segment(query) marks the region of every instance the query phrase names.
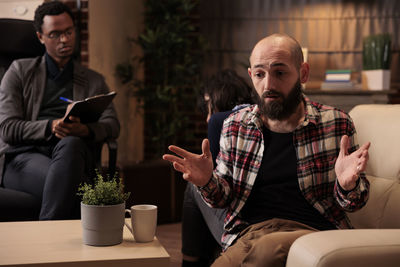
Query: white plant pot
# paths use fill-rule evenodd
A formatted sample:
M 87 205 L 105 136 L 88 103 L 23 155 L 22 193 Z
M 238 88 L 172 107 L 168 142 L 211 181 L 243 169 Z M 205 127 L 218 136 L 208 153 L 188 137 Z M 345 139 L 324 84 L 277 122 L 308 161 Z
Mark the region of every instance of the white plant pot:
M 102 206 L 92 205 L 88 205 L 81 203 L 81 218 L 83 243 L 88 245 L 97 246 L 106 246 L 115 245 L 121 243 L 123 239 L 123 233 L 125 210 L 125 203 L 114 205 Z
M 363 89 L 372 90 L 386 90 L 390 89 L 390 81 L 391 75 L 390 70 L 386 70 L 381 69 L 377 70 L 366 70 L 362 71 L 362 85 Z

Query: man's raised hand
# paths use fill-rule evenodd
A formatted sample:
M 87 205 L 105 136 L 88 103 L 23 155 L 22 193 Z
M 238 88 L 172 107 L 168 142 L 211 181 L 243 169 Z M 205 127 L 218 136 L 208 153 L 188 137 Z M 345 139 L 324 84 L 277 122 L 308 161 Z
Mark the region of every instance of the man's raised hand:
M 339 183 L 342 188 L 346 190 L 352 190 L 356 185 L 358 178 L 358 173 L 365 171 L 368 160 L 369 159 L 368 150 L 370 146 L 370 142 L 368 142 L 363 145 L 357 150 L 350 154 L 348 152 L 350 145 L 349 137 L 345 135 L 341 137 L 341 143 L 340 150 L 335 166 L 335 171 L 338 178 Z
M 183 149 L 173 145 L 169 146 L 168 149 L 179 156 L 168 154 L 163 155 L 163 159 L 171 162 L 176 170 L 183 173 L 183 178 L 197 186 L 203 186 L 207 184 L 210 179 L 212 175 L 213 169 L 213 165 L 212 156 L 210 151 L 210 147 L 208 139 L 204 139 L 202 143 L 202 154 L 200 155 L 189 152 Z

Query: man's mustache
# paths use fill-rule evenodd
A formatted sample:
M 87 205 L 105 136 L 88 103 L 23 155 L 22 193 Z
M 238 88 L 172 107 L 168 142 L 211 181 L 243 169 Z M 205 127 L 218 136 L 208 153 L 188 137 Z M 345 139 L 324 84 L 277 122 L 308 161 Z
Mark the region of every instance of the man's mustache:
M 279 97 L 283 97 L 283 94 L 282 93 L 272 89 L 270 90 L 264 91 L 261 96 L 263 98 L 264 98 L 272 96 Z

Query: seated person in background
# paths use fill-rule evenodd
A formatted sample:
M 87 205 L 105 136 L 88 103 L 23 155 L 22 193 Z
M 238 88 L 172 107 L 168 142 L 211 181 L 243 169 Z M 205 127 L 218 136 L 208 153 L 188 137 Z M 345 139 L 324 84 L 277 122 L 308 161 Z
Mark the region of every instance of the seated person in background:
M 79 117 L 70 117 L 71 123 L 62 122 L 68 103 L 61 101 L 60 97 L 77 100 L 96 95 L 110 92 L 101 75 L 80 65 L 72 60 L 75 44 L 75 31 L 73 15 L 67 6 L 59 2 L 45 2 L 36 9 L 34 22 L 38 38 L 45 45 L 46 53 L 41 57 L 14 61 L 3 77 L 0 88 L 0 163 L 4 187 L 29 193 L 41 200 L 40 220 L 79 218 L 79 199 L 76 195 L 78 185 L 86 178 L 92 177 L 95 165 L 93 151 L 94 147 L 109 137 L 118 138 L 120 128 L 116 113 L 112 103 L 104 112 L 97 122 L 85 124 L 81 123 Z
M 200 195 L 192 184 L 188 183 L 185 191 L 184 198 L 182 224 L 182 245 L 183 261 L 182 266 L 207 266 L 214 260 L 215 252 L 220 250 L 221 246 L 221 239 L 223 232 L 223 220 L 226 213 L 226 209 L 219 209 L 211 208 L 205 204 Z M 255 103 L 257 95 L 253 88 L 248 85 L 246 81 L 233 70 L 226 69 L 217 73 L 207 80 L 203 88 L 200 100 L 203 104 L 203 111 L 207 114 L 208 130 L 208 135 L 213 161 L 215 167 L 215 160 L 219 152 L 219 143 L 223 120 L 235 111 Z
M 301 93 L 301 84 L 307 81 L 309 73 L 309 66 L 303 59 L 301 47 L 295 39 L 283 34 L 274 34 L 263 39 L 256 44 L 250 56 L 250 64 L 248 71 L 259 97 L 258 104 L 240 110 L 232 114 L 224 121 L 221 137 L 217 165 L 214 170 L 208 139 L 203 140 L 201 155 L 194 154 L 175 146 L 168 148 L 177 155 L 164 154 L 163 159 L 172 162 L 175 169 L 183 173 L 183 178 L 195 185 L 208 205 L 227 209 L 222 240 L 223 252 L 212 266 L 285 266 L 290 245 L 301 236 L 314 231 L 352 227 L 345 212 L 358 210 L 365 205 L 369 194 L 369 183 L 364 173 L 368 159 L 369 142 L 357 149 L 355 142 L 355 129 L 350 117 L 340 110 L 311 101 Z

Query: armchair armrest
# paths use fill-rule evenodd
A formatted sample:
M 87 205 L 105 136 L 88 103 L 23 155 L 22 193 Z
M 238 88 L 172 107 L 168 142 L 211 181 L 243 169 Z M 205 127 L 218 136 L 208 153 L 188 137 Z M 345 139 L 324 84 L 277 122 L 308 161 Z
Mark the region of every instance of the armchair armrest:
M 116 170 L 117 151 L 117 141 L 114 139 L 109 139 L 105 141 L 107 142 L 109 156 L 108 163 L 108 168 L 110 177 L 113 177 Z
M 117 153 L 117 149 L 118 147 L 116 139 L 109 138 L 111 139 L 107 139 L 104 141 L 96 144 L 96 145 L 94 149 L 95 163 L 96 167 L 98 170 L 102 170 L 102 164 L 101 160 L 102 154 L 102 149 L 105 144 L 107 146 L 108 158 L 108 168 L 107 170 L 110 177 L 113 177 L 116 170 Z
M 353 229 L 351 230 L 338 230 L 324 231 L 308 234 L 297 239 L 290 248 L 287 260 L 286 267 L 356 267 L 360 266 L 367 267 L 377 266 L 384 267 L 395 267 L 400 265 L 400 229 Z

